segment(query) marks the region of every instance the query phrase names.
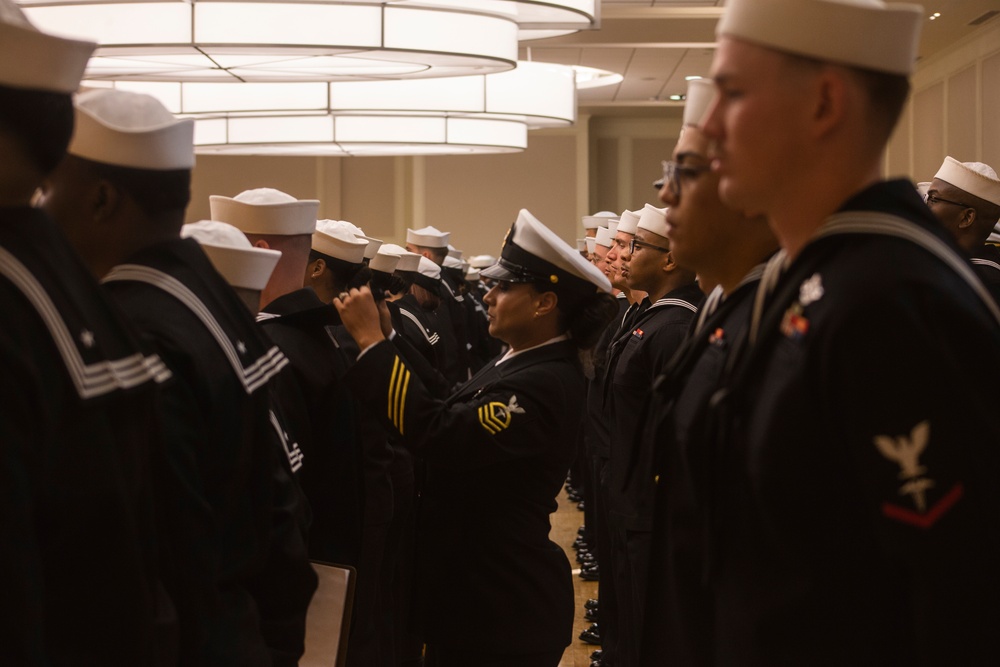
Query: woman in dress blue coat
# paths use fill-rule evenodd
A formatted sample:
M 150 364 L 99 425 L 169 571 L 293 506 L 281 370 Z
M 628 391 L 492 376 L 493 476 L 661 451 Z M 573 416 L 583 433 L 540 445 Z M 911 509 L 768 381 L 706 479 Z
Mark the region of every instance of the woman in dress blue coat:
M 496 282 L 483 301 L 488 309 L 490 334 L 504 341 L 510 350 L 492 361 L 445 401 L 434 399 L 385 337 L 377 309 L 367 289 L 343 294 L 334 302 L 362 352 L 350 378 L 364 399 L 379 405 L 387 426 L 427 461 L 427 476 L 418 525 L 418 619 L 427 647 L 427 667 L 477 664 L 555 667 L 572 636 L 573 590 L 569 563 L 561 548 L 549 540 L 549 517 L 571 461 L 584 407 L 586 386 L 579 358 L 580 350 L 591 346 L 616 309 L 606 277 L 524 209 L 505 238 L 500 260 L 481 274 Z

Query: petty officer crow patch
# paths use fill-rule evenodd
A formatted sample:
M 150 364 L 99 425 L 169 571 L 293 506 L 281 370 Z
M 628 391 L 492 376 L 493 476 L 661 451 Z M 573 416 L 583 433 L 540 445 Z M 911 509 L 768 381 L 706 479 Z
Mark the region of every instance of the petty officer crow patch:
M 873 444 L 884 457 L 900 466 L 899 479 L 901 484 L 897 494 L 902 497 L 909 497 L 912 504 L 908 503 L 904 506 L 886 502 L 882 506 L 882 514 L 888 518 L 921 528 L 930 528 L 962 497 L 963 489 L 962 484 L 956 484 L 935 503 L 928 507 L 927 495 L 936 485 L 935 481 L 927 476 L 928 469 L 920 463 L 920 456 L 929 444 L 930 432 L 930 422 L 926 420 L 915 425 L 909 434 L 894 437 L 886 435 L 876 435 Z
M 512 395 L 507 405 L 501 402 L 494 401 L 479 407 L 478 414 L 479 420 L 484 429 L 494 436 L 510 426 L 513 414 L 524 414 L 525 410 L 518 405 L 516 396 Z

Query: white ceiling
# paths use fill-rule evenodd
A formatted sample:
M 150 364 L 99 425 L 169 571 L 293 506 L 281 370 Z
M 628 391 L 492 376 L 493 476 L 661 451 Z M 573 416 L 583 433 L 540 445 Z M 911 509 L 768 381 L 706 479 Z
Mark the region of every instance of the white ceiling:
M 532 60 L 595 67 L 620 73 L 625 77 L 621 84 L 579 91 L 579 104 L 582 111 L 601 114 L 634 114 L 650 107 L 678 107 L 683 103 L 670 100 L 670 95 L 682 95 L 686 89 L 686 76 L 708 75 L 714 49 L 716 24 L 726 0 L 601 0 L 601 29 L 548 39 L 521 43 L 521 57 Z M 962 39 L 982 25 L 969 25 L 988 12 L 1000 10 L 1000 0 L 923 0 L 927 17 L 938 11 L 942 16 L 923 25 L 920 55 L 926 57 Z M 989 22 L 1000 20 L 999 13 L 989 18 Z

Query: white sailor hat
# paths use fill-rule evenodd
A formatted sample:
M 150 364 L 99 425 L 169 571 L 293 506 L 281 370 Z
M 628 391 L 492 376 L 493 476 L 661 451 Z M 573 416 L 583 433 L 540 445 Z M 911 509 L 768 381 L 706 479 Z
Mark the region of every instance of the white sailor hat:
M 474 283 L 480 281 L 480 270 L 476 268 L 470 268 L 466 271 L 465 278 L 466 281 Z
M 422 255 L 410 252 L 398 245 L 394 244 L 384 244 L 379 250 L 379 254 L 393 254 L 400 257 L 394 271 L 412 273 L 418 271 L 419 265 L 419 261 Z
M 607 278 L 593 265 L 539 221 L 527 209 L 522 209 L 506 236 L 499 260 L 495 265 L 480 271 L 483 277 L 502 281 L 520 283 L 540 283 L 563 298 L 573 299 L 602 292 L 610 293 L 611 286 Z
M 230 286 L 254 290 L 262 290 L 267 284 L 272 272 L 282 253 L 277 250 L 253 247 L 243 232 L 231 225 L 218 221 L 205 220 L 183 225 L 181 229 L 181 238 L 193 238 L 198 242 L 216 270 L 223 276 Z
M 431 260 L 423 256 L 419 256 L 417 272 L 413 276 L 414 283 L 432 292 L 436 292 L 440 289 L 441 277 L 441 267 Z
M 496 259 L 494 256 L 486 254 L 487 255 L 476 255 L 469 258 L 470 267 L 481 269 L 491 266 L 496 263 Z
M 667 208 L 657 208 L 647 203 L 642 210 L 637 225 L 637 227 L 658 235 L 663 237 L 667 236 L 668 225 L 666 219 Z
M 442 272 L 446 272 L 455 280 L 462 281 L 464 278 L 467 266 L 463 261 L 455 257 L 448 255 L 444 260 L 441 266 Z
M 683 126 L 696 126 L 700 125 L 716 95 L 715 84 L 709 79 L 695 79 L 688 82 L 686 98 L 683 115 Z
M 400 248 L 391 244 L 382 244 L 376 252 L 374 257 L 370 258 L 369 268 L 374 271 L 390 274 L 395 271 L 400 260 L 400 254 L 391 250 L 393 247 Z
M 931 184 L 930 182 L 918 182 L 915 187 L 918 193 L 922 198 L 926 198 L 927 193 Z
M 614 235 L 612 234 L 609 228 L 602 227 L 597 229 L 595 240 L 596 245 L 599 245 L 608 248 L 612 248 Z
M 601 211 L 591 215 L 582 217 L 583 228 L 589 230 L 607 226 L 609 220 L 616 220 L 618 215 L 610 211 Z
M 13 88 L 71 94 L 77 90 L 88 60 L 96 47 L 95 43 L 58 37 L 39 31 L 26 17 L 21 9 L 11 0 L 0 0 L 0 86 Z
M 612 220 L 608 222 L 607 230 L 608 229 L 612 237 L 616 235 L 621 221 L 616 220 Z
M 844 65 L 904 76 L 911 74 L 916 64 L 923 10 L 919 5 L 898 3 L 888 4 L 880 0 L 730 0 L 716 28 L 717 35 L 740 39 L 779 51 Z
M 459 259 L 451 255 L 445 257 L 442 265 L 444 269 L 445 268 L 457 270 L 464 271 L 464 267 L 463 262 Z
M 127 168 L 147 170 L 191 170 L 194 166 L 194 120 L 175 118 L 159 100 L 149 95 L 114 89 L 95 89 L 77 95 L 75 99 L 75 125 L 73 137 L 68 148 L 70 154 L 95 162 Z
M 443 249 L 448 247 L 450 237 L 450 233 L 441 231 L 432 226 L 428 226 L 418 229 L 407 229 L 406 242 L 418 246 L 432 248 L 439 248 Z
M 364 252 L 364 258 L 369 260 L 373 258 L 382 244 L 382 240 L 365 235 L 363 229 L 351 222 L 344 220 L 334 221 L 342 224 L 354 234 L 358 238 L 367 241 L 367 246 Z M 323 223 L 332 222 L 329 220 L 319 220 L 316 224 L 318 230 Z
M 314 252 L 351 264 L 361 264 L 364 259 L 364 254 L 369 242 L 355 235 L 352 229 L 357 227 L 344 221 L 325 220 L 317 221 L 316 228 L 312 235 L 311 247 Z
M 587 238 L 577 238 L 576 241 L 576 247 L 579 252 L 587 252 Z
M 336 220 L 325 219 L 316 221 L 316 228 L 319 229 L 326 224 L 331 223 L 337 223 L 337 226 L 348 231 L 355 236 L 360 237 L 364 237 L 365 235 L 363 229 L 351 222 L 346 220 Z
M 626 210 L 622 214 L 616 231 L 633 235 L 635 234 L 640 217 L 641 211 L 635 211 Z
M 373 259 L 384 242 L 382 240 L 367 236 L 360 236 L 359 238 L 363 239 L 368 243 L 364 251 L 364 258 L 369 260 Z
M 1000 206 L 1000 182 L 994 169 L 988 165 L 980 162 L 970 162 L 962 163 L 949 156 L 947 156 L 934 178 L 945 182 L 974 196 Z
M 277 235 L 295 235 L 312 234 L 315 230 L 319 205 L 319 200 L 298 200 L 287 194 L 272 188 L 259 188 L 245 191 L 233 198 L 216 195 L 210 196 L 210 211 L 213 219 L 228 222 L 248 234 Z
M 454 247 L 449 243 L 447 247 L 448 249 L 448 256 L 453 257 L 457 259 L 462 259 L 463 251 Z
M 596 250 L 597 241 L 596 237 L 587 237 L 586 242 L 586 247 L 589 254 L 593 255 Z

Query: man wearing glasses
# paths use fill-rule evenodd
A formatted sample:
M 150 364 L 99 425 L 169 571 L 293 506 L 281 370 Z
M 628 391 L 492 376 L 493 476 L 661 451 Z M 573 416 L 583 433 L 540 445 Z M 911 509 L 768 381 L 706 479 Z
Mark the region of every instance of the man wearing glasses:
M 683 341 L 703 297 L 691 271 L 678 265 L 671 252 L 667 237 L 666 210 L 646 204 L 639 217 L 634 235 L 620 252 L 622 262 L 628 267 L 627 280 L 629 289 L 648 293 L 640 313 L 613 343 L 609 361 L 611 420 L 611 453 L 608 471 L 608 513 L 613 555 L 611 561 L 618 612 L 618 651 L 614 667 L 633 667 L 638 664 L 638 649 L 642 627 L 651 540 L 653 498 L 655 487 L 653 472 L 653 448 L 635 437 L 642 425 L 644 405 L 653 381 L 664 369 Z
M 953 236 L 958 244 L 971 258 L 977 274 L 990 291 L 996 301 L 1000 302 L 1000 250 L 994 245 L 987 245 L 986 242 L 1000 217 L 1000 183 L 994 170 L 988 165 L 977 162 L 962 163 L 947 156 L 927 190 L 925 201 L 932 211 Z
M 710 80 L 689 81 L 682 130 L 670 162 L 665 162 L 660 198 L 667 206 L 667 239 L 675 261 L 695 271 L 708 297 L 700 310 L 696 326 L 655 386 L 641 439 L 656 451 L 657 477 L 647 599 L 641 664 L 652 667 L 664 664 L 691 664 L 694 656 L 706 654 L 712 638 L 706 630 L 712 611 L 702 584 L 703 535 L 699 525 L 696 495 L 704 486 L 705 463 L 711 452 L 704 418 L 735 343 L 746 337 L 753 297 L 765 263 L 778 246 L 764 216 L 750 216 L 723 204 L 718 195 L 719 176 L 710 170 L 709 140 L 698 126 L 716 93 Z

